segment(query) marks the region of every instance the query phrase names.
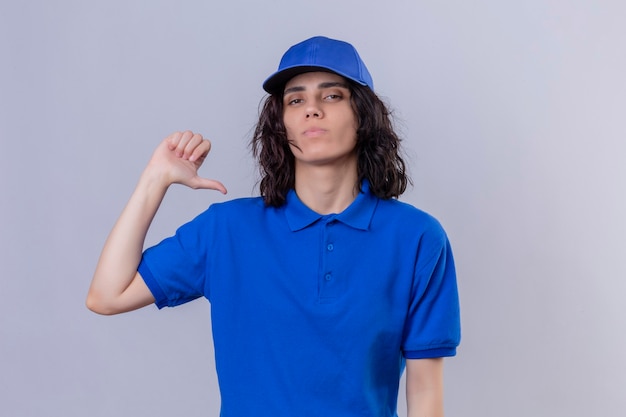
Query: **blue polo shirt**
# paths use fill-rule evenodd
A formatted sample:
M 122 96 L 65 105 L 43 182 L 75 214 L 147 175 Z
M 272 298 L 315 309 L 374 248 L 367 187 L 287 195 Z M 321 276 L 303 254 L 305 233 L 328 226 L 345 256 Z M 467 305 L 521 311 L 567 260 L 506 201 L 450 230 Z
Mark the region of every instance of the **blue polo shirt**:
M 412 206 L 393 199 L 383 200 L 372 195 L 366 182 L 360 194 L 346 210 L 338 214 L 320 215 L 304 205 L 292 190 L 280 208 L 266 207 L 261 198 L 247 198 L 216 204 L 179 229 L 176 234 L 144 252 L 139 272 L 154 295 L 158 307 L 175 306 L 203 296 L 210 301 L 216 365 L 221 395 L 221 417 L 273 416 L 349 417 L 353 416 L 396 417 L 398 389 L 406 358 L 428 358 L 454 355 L 460 340 L 459 302 L 452 253 L 444 230 L 434 218 Z

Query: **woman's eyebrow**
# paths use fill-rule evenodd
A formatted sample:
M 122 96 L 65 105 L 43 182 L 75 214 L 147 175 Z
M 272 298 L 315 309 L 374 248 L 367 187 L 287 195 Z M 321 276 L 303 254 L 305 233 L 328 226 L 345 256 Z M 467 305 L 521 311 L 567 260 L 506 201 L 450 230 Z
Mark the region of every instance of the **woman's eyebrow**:
M 342 82 L 323 82 L 318 85 L 318 89 L 323 89 L 328 88 L 339 87 L 347 89 L 349 89 L 348 85 Z
M 301 86 L 293 86 L 295 87 L 291 87 L 284 90 L 283 95 L 294 92 L 298 92 L 305 91 L 305 87 Z

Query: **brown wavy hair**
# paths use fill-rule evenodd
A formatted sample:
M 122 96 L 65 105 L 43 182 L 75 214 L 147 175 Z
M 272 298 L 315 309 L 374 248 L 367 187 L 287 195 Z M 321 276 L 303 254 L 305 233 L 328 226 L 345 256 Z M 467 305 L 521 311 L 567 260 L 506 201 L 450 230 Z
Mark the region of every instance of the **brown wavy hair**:
M 383 102 L 370 88 L 348 81 L 351 94 L 351 104 L 357 118 L 357 173 L 359 185 L 366 178 L 369 182 L 371 192 L 379 198 L 387 199 L 399 197 L 411 181 L 406 172 L 406 165 L 401 156 L 400 139 L 393 129 L 391 118 L 391 113 Z M 269 95 L 262 106 L 251 142 L 252 153 L 258 160 L 261 177 L 259 188 L 266 205 L 278 207 L 285 203 L 287 192 L 295 186 L 295 160 L 289 145 L 283 120 L 283 93 Z

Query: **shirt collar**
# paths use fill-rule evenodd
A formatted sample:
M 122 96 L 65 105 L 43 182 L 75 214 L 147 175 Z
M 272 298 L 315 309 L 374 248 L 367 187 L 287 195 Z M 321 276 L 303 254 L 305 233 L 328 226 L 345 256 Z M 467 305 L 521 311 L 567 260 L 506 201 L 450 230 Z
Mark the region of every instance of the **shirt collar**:
M 378 200 L 370 191 L 368 180 L 363 180 L 361 191 L 354 201 L 342 212 L 338 214 L 322 215 L 312 210 L 301 201 L 293 189 L 288 192 L 286 202 L 283 207 L 289 227 L 293 231 L 297 231 L 308 227 L 322 218 L 327 218 L 331 217 L 354 228 L 362 230 L 367 230 L 371 222 Z

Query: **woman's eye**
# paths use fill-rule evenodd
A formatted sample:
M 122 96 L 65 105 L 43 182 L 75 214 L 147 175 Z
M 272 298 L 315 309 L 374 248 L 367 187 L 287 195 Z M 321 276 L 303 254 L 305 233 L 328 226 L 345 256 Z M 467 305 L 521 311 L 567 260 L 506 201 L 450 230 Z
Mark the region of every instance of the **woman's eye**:
M 326 98 L 328 100 L 336 100 L 341 98 L 341 95 L 337 94 L 329 94 L 331 95 L 327 95 Z
M 288 100 L 287 104 L 289 105 L 298 104 L 302 102 L 302 99 L 298 98 L 296 98 Z

